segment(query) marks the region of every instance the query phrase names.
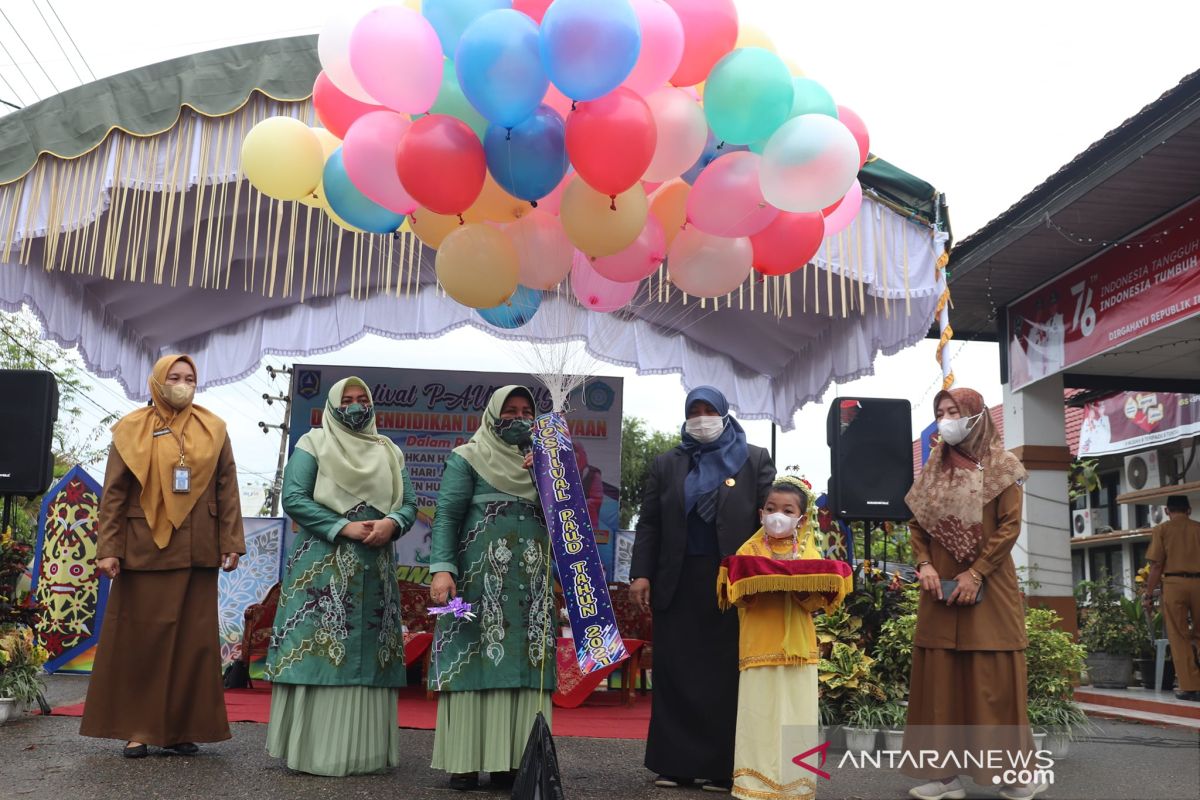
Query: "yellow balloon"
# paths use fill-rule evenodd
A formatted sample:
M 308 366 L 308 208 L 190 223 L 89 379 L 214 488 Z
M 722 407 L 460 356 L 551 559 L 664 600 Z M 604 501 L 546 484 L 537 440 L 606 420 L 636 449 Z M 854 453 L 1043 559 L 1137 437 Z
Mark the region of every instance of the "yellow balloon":
M 509 194 L 496 183 L 489 171 L 486 175 L 484 186 L 477 200 L 463 214 L 464 220 L 469 223 L 484 222 L 511 223 L 527 214 L 534 209 L 530 204 Z
M 322 200 L 322 207 L 326 215 L 338 226 L 351 233 L 363 233 L 366 232 L 349 224 L 339 216 L 334 211 L 329 205 Z
M 422 8 L 422 0 L 405 0 L 403 4 L 404 6 L 417 12 L 421 14 Z
M 484 223 L 465 224 L 449 234 L 438 249 L 435 261 L 436 274 L 441 285 L 452 298 L 463 305 L 474 308 L 491 308 L 506 302 L 518 287 L 518 256 L 515 248 L 504 231 Z
M 691 186 L 682 180 L 678 179 L 661 186 L 651 198 L 649 211 L 658 219 L 664 233 L 667 247 L 669 248 L 675 237 L 686 223 L 686 208 Z
M 763 31 L 755 26 L 742 24 L 739 27 L 738 37 L 734 47 L 736 48 L 755 47 L 767 50 L 773 53 L 777 52 L 774 44 L 768 35 Z
M 564 190 L 560 212 L 560 219 L 567 236 L 577 249 L 591 257 L 601 257 L 615 254 L 634 242 L 644 227 L 648 212 L 648 205 L 643 186 L 638 183 L 613 199 L 588 186 L 582 179 L 574 178 Z
M 324 128 L 310 128 L 321 144 L 323 155 L 323 164 L 329 157 L 341 144 L 341 140 Z M 328 205 L 324 196 L 322 180 L 309 195 L 299 198 L 299 202 L 311 207 L 317 208 L 328 209 Z
M 412 231 L 423 244 L 436 249 L 440 247 L 445 238 L 463 224 L 456 215 L 441 215 L 420 207 L 409 216 Z
M 311 194 L 321 181 L 324 164 L 322 146 L 317 136 L 306 124 L 292 117 L 271 117 L 254 126 L 243 141 L 241 157 L 242 170 L 253 186 L 269 196 L 281 200 L 296 200 Z
M 793 77 L 804 77 L 804 72 L 794 61 L 789 58 L 784 58 L 783 60 L 790 73 Z

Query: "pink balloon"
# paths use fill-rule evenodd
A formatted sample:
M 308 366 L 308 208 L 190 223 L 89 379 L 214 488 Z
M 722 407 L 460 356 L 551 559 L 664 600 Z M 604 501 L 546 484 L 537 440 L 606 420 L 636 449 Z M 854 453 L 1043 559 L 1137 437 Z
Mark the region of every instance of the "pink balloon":
M 573 101 L 556 88 L 553 83 L 550 83 L 542 101 L 544 104 L 548 105 L 560 114 L 565 120 L 571 111 L 573 106 Z
M 350 41 L 350 60 L 355 75 L 365 90 L 377 100 L 392 109 L 401 113 L 420 114 L 427 112 L 436 99 L 442 82 L 442 49 L 435 30 L 422 15 L 406 7 L 391 5 L 374 9 L 365 14 L 354 28 Z
M 513 0 L 512 8 L 525 14 L 533 19 L 536 23 L 540 24 L 546 11 L 551 4 L 553 0 Z
M 858 145 L 860 157 L 860 169 L 865 164 L 869 154 L 870 139 L 868 130 L 860 116 L 848 107 L 837 105 L 838 119 L 850 130 Z
M 642 45 L 638 59 L 632 71 L 622 84 L 646 97 L 667 83 L 678 67 L 684 51 L 684 29 L 679 17 L 671 6 L 664 0 L 632 0 L 632 5 L 641 27 L 642 35 Z
M 537 201 L 536 209 L 558 217 L 564 192 L 567 185 L 575 175 L 570 169 L 557 186 L 549 194 Z
M 856 179 L 841 201 L 833 211 L 825 215 L 825 235 L 827 236 L 839 233 L 848 227 L 854 220 L 858 214 L 863 200 L 862 190 L 860 180 Z
M 657 135 L 654 155 L 644 175 L 646 179 L 660 182 L 678 177 L 696 163 L 704 151 L 708 135 L 708 127 L 704 112 L 699 103 L 694 100 L 683 90 L 672 87 L 663 87 L 646 96 L 646 101 L 655 120 Z
M 692 226 L 687 226 L 675 238 L 668 253 L 668 277 L 679 289 L 691 295 L 702 297 L 717 297 L 734 291 L 744 282 L 750 271 L 753 254 L 752 246 L 749 237 L 724 238 L 708 234 Z
M 364 103 L 342 92 L 323 70 L 317 76 L 313 90 L 313 104 L 318 118 L 324 127 L 339 139 L 344 139 L 349 128 L 357 119 L 371 112 L 385 110 L 383 106 Z
M 645 180 L 641 181 L 643 189 L 647 196 L 651 195 L 656 190 L 664 183 L 660 181 L 650 181 Z
M 595 271 L 609 280 L 621 282 L 638 281 L 654 273 L 663 262 L 667 251 L 665 235 L 657 218 L 652 215 L 648 215 L 645 227 L 636 240 L 623 250 L 613 255 L 594 259 L 591 264 Z
M 579 103 L 567 118 L 565 136 L 567 153 L 579 176 L 596 191 L 612 196 L 623 193 L 638 182 L 653 158 L 657 137 L 654 117 L 643 98 L 628 88 L 618 87 L 611 92 L 595 100 Z
M 369 199 L 395 213 L 407 214 L 417 209 L 418 204 L 402 186 L 395 165 L 396 148 L 412 123 L 404 116 L 391 111 L 381 110 L 364 115 L 352 125 L 344 138 L 342 152 L 347 175 L 358 190 Z
M 636 295 L 640 284 L 636 281 L 628 282 L 620 282 L 609 280 L 594 270 L 587 255 L 576 250 L 571 271 L 571 286 L 573 294 L 580 304 L 590 310 L 600 312 L 612 312 L 628 304 Z
M 671 83 L 677 86 L 692 86 L 705 80 L 709 72 L 719 59 L 734 48 L 738 33 L 737 13 L 733 0 L 667 0 L 680 19 L 684 32 L 684 51 L 678 67 L 671 77 Z
M 575 251 L 558 219 L 541 209 L 539 203 L 539 209 L 504 227 L 518 254 L 518 279 L 520 284 L 532 289 L 549 290 L 555 288 L 571 271 Z
M 819 249 L 825 234 L 825 220 L 819 212 L 795 213 L 782 211 L 768 227 L 750 238 L 753 251 L 753 267 L 765 275 L 784 275 L 792 272 L 809 262 Z
M 714 160 L 700 173 L 688 197 L 687 206 L 688 220 L 701 231 L 724 237 L 750 236 L 766 228 L 779 214 L 779 210 L 767 203 L 762 194 L 759 178 L 762 157 L 749 151 L 738 151 Z

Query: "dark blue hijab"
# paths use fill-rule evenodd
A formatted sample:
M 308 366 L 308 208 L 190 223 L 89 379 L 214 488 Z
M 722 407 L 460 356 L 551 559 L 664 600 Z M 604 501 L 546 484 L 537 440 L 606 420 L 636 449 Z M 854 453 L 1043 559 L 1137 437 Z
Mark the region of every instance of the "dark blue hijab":
M 707 522 L 711 522 L 715 515 L 715 493 L 724 480 L 736 474 L 748 459 L 748 447 L 745 432 L 737 421 L 729 416 L 729 404 L 724 395 L 713 386 L 700 386 L 688 393 L 685 402 L 685 417 L 694 404 L 701 401 L 708 403 L 724 418 L 724 429 L 717 439 L 709 443 L 702 443 L 687 433 L 686 422 L 681 429 L 681 443 L 679 447 L 690 459 L 690 468 L 684 482 L 684 509 L 686 515 L 695 508 Z

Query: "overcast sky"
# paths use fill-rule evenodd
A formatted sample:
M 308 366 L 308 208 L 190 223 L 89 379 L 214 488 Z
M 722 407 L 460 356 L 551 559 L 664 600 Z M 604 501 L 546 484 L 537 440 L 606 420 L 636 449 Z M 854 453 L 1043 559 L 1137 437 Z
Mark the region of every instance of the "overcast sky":
M 1006 209 L 1071 158 L 1200 66 L 1195 36 L 1200 26 L 1200 2 L 1047 0 L 988 3 L 971 0 L 933 0 L 925 3 L 737 0 L 742 20 L 769 32 L 779 50 L 863 117 L 871 132 L 871 151 L 928 181 L 947 194 L 956 238 L 960 239 Z M 207 0 L 203 3 L 138 0 L 0 0 L 0 99 L 22 105 L 86 81 L 185 54 L 238 43 L 316 32 L 337 3 L 311 0 Z M 928 407 L 940 376 L 931 341 L 876 362 L 876 375 L 833 388 L 820 404 L 810 404 L 797 414 L 795 431 L 779 436 L 779 465 L 797 464 L 820 486 L 830 471 L 823 425 L 828 402 L 836 393 L 908 398 L 914 405 L 914 432 L 928 421 Z M 455 365 L 472 370 L 523 369 L 526 364 L 506 346 L 476 331 L 458 331 L 434 343 L 368 339 L 311 361 L 445 368 L 447 351 L 461 353 Z M 272 388 L 264 373 L 239 384 L 204 392 L 198 400 L 228 418 L 244 482 L 267 480 L 274 471 L 278 440 L 257 430 L 257 420 L 279 421 L 279 405 L 269 408 L 258 397 Z M 626 377 L 626 412 L 647 418 L 655 428 L 674 428 L 680 423 L 683 394 L 676 376 L 635 377 L 632 371 L 611 367 L 604 372 Z M 950 347 L 960 384 L 979 388 L 991 404 L 1000 400 L 996 346 L 977 343 Z M 133 408 L 113 381 L 96 381 L 95 403 L 115 411 Z M 752 442 L 769 445 L 770 424 L 748 423 Z

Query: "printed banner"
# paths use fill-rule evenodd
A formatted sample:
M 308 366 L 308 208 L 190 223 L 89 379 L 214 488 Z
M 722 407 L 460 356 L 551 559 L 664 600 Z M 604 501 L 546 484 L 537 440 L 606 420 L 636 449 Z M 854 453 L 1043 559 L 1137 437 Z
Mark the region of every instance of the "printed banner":
M 1008 307 L 1009 347 L 1009 382 L 1015 390 L 1153 332 L 1200 313 L 1200 204 L 1192 203 L 1151 228 L 1163 234 L 1153 241 L 1115 247 L 1078 266 Z
M 286 520 L 281 517 L 243 518 L 246 547 L 246 554 L 241 558 L 237 569 L 231 572 L 220 571 L 218 601 L 220 646 L 222 664 L 227 665 L 240 655 L 244 625 L 244 613 L 249 606 L 261 602 L 280 577 L 282 549 Z M 252 678 L 256 667 L 252 662 Z
M 1140 450 L 1155 445 L 1200 435 L 1200 394 L 1180 394 L 1160 392 L 1125 392 L 1104 399 L 1087 403 L 1084 408 L 1084 418 L 1080 429 L 1079 456 L 1094 456 Z
M 617 626 L 607 586 L 606 575 L 596 546 L 567 420 L 559 412 L 540 415 L 535 421 L 533 431 L 534 476 L 549 531 L 559 579 L 562 586 L 575 644 L 576 657 L 583 675 L 624 660 L 628 655 Z
M 294 367 L 289 436 L 292 449 L 303 434 L 320 425 L 328 389 L 338 381 L 354 374 L 369 385 L 375 404 L 377 428 L 402 448 L 418 500 L 418 522 L 395 544 L 400 580 L 428 585 L 430 534 L 445 459 L 452 449 L 468 441 L 480 425 L 481 416 L 492 393 L 501 386 L 516 384 L 531 388 L 539 411 L 550 411 L 549 394 L 534 377 L 525 374 L 378 368 L 347 365 L 330 366 L 298 364 Z M 603 564 L 612 573 L 614 536 L 619 527 L 620 439 L 622 412 L 622 379 L 602 376 L 590 379 L 569 398 L 570 424 L 590 516 Z M 285 548 L 290 544 L 290 528 Z
M 78 464 L 45 494 L 40 513 L 31 591 L 36 601 L 45 610 L 37 627 L 38 641 L 51 655 L 44 668 L 48 672 L 90 672 L 111 582 L 96 567 L 98 543 L 98 518 L 101 486 Z

